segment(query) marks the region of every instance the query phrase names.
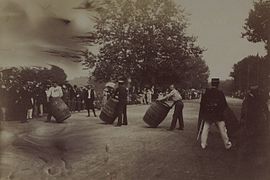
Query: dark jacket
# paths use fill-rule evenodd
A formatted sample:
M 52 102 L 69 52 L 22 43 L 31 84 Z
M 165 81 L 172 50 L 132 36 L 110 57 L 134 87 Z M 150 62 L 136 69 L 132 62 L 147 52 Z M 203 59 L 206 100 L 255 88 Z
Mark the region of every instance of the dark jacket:
M 228 107 L 224 93 L 216 88 L 210 88 L 212 89 L 207 89 L 205 93 L 202 97 L 200 105 L 201 105 L 200 114 L 201 118 L 208 122 L 212 122 L 223 121 L 223 114 L 224 110 Z M 215 105 L 211 105 L 213 104 L 213 101 Z
M 268 127 L 268 123 L 265 115 L 265 111 L 266 107 L 262 96 L 257 92 L 251 92 L 253 93 L 249 93 L 246 95 L 242 105 L 241 115 L 241 119 L 245 120 L 244 121 L 243 123 L 244 123 L 247 129 L 251 134 L 254 133 L 260 133 L 261 130 L 262 132 L 264 128 Z
M 89 100 L 94 101 L 95 99 L 95 93 L 94 89 L 91 89 L 90 92 L 90 99 L 88 98 L 89 96 L 88 89 L 84 91 L 84 99 L 85 101 Z
M 31 100 L 35 100 L 32 98 L 34 98 L 33 91 L 29 89 L 25 91 L 25 95 L 24 96 L 26 97 L 23 97 L 23 101 L 25 101 L 27 108 L 30 109 L 34 107 L 34 102 Z
M 47 97 L 46 93 L 44 89 L 40 87 L 38 87 L 37 89 L 36 87 L 35 94 L 35 100 L 37 104 L 38 105 L 42 104 L 46 104 L 47 102 Z
M 119 100 L 119 103 L 127 103 L 127 89 L 123 86 L 119 86 L 116 90 L 114 96 L 115 98 Z
M 0 88 L 0 107 L 7 107 L 8 105 L 8 93 L 6 89 L 4 88 Z

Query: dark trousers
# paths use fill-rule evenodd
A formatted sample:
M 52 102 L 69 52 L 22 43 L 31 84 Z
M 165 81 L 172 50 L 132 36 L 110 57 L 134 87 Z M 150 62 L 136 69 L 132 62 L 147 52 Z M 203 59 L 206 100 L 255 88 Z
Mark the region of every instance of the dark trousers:
M 75 110 L 79 112 L 82 110 L 82 100 L 80 98 L 76 98 Z
M 91 99 L 86 99 L 85 102 L 86 107 L 88 114 L 89 117 L 90 115 L 90 108 L 92 110 L 95 117 L 96 117 L 95 109 L 94 105 L 94 101 Z
M 73 96 L 73 98 L 70 98 L 70 103 L 69 101 L 70 109 L 71 111 L 75 111 L 76 109 L 76 100 Z
M 117 113 L 118 121 L 117 125 L 119 125 L 119 126 L 123 124 L 123 125 L 127 125 L 128 124 L 127 121 L 127 104 L 125 103 L 119 103 L 117 109 Z
M 27 109 L 25 104 L 18 104 L 16 109 L 17 109 L 18 112 L 16 114 L 18 119 L 16 120 L 20 120 L 22 122 L 26 122 L 27 120 Z
M 50 113 L 52 112 L 48 112 L 47 119 L 47 121 L 51 121 L 52 114 Z
M 47 121 L 51 121 L 52 115 L 53 117 L 52 112 L 52 107 L 51 103 L 52 103 L 54 98 L 52 97 L 50 97 L 49 102 L 47 104 L 47 114 L 48 112 L 47 117 Z
M 183 111 L 184 105 L 182 101 L 178 101 L 176 102 L 175 103 L 175 107 L 173 117 L 171 124 L 171 125 L 170 129 L 174 129 L 176 127 L 177 119 L 179 122 L 179 128 L 184 128 L 183 113 Z

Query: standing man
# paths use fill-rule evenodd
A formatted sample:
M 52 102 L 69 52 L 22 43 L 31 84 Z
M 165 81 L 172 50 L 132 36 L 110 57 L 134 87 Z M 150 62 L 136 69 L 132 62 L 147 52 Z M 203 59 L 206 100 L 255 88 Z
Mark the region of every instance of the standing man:
M 152 102 L 152 94 L 155 92 L 151 91 L 153 90 L 149 88 L 148 90 L 147 88 L 146 96 L 148 105 L 149 104 L 153 103 Z
M 41 117 L 43 116 L 44 110 L 46 103 L 47 98 L 45 90 L 44 85 L 40 84 L 37 84 L 35 90 L 35 101 L 37 102 L 35 102 L 38 108 L 38 116 Z
M 93 85 L 88 85 L 86 90 L 85 91 L 84 95 L 84 99 L 86 107 L 88 113 L 88 117 L 90 117 L 90 109 L 92 110 L 95 117 L 97 117 L 95 111 L 94 103 L 96 95 Z
M 0 115 L 1 113 L 1 118 L 0 118 L 1 120 L 6 121 L 7 108 L 8 104 L 8 89 L 7 91 L 6 85 L 2 84 L 1 83 L 0 92 L 0 106 L 1 110 Z
M 212 123 L 215 123 L 218 127 L 226 149 L 230 149 L 232 145 L 227 134 L 227 130 L 223 119 L 223 115 L 224 111 L 227 106 L 227 104 L 224 93 L 218 89 L 219 83 L 219 79 L 217 78 L 213 78 L 211 83 L 212 87 L 211 88 L 206 90 L 205 94 L 202 97 L 200 105 L 201 105 L 201 116 L 203 120 L 204 121 L 200 123 L 204 123 L 202 127 L 201 142 L 201 146 L 204 150 L 207 146 L 207 144 L 208 134 L 210 130 Z
M 126 125 L 128 125 L 127 118 L 127 90 L 124 83 L 124 79 L 123 81 L 122 79 L 118 81 L 118 87 L 115 92 L 115 98 L 119 100 L 119 102 L 117 108 L 117 113 L 118 121 L 117 126 Z
M 47 93 L 47 99 L 49 103 L 50 104 L 53 100 L 55 98 L 61 98 L 63 96 L 63 92 L 61 87 L 59 85 L 58 86 L 56 82 L 53 82 L 53 83 L 52 87 L 50 87 Z M 49 104 L 48 111 L 47 120 L 44 122 L 50 122 L 51 120 L 52 115 L 51 111 L 52 112 L 50 108 L 51 108 Z
M 14 108 L 17 121 L 18 120 L 20 120 L 21 123 L 25 123 L 28 122 L 27 119 L 27 89 L 26 85 L 19 85 L 15 87 L 15 101 Z
M 26 87 L 27 85 L 26 90 L 26 95 L 25 100 L 26 98 L 27 114 L 27 119 L 31 119 L 33 118 L 34 104 L 34 95 L 33 86 L 33 82 L 29 82 L 28 80 Z
M 245 126 L 246 132 L 247 135 L 249 139 L 258 137 L 260 135 L 268 131 L 268 122 L 267 118 L 268 110 L 265 100 L 266 102 L 264 95 L 260 93 L 260 90 L 258 85 L 251 85 L 249 91 L 246 95 L 243 102 L 242 106 L 241 115 L 241 123 Z
M 77 88 L 77 85 L 74 85 L 75 95 L 75 112 L 77 110 L 79 112 L 82 110 L 81 105 L 82 105 L 81 100 L 82 102 L 82 96 L 81 98 L 82 94 L 81 90 L 78 86 Z
M 71 112 L 75 112 L 76 108 L 76 96 L 75 87 L 76 85 L 72 86 L 69 87 L 70 101 L 70 108 Z
M 173 117 L 170 128 L 168 130 L 172 131 L 173 130 L 174 130 L 176 126 L 177 120 L 179 121 L 179 130 L 184 130 L 183 111 L 184 105 L 182 101 L 182 98 L 179 92 L 174 86 L 173 84 L 171 85 L 170 86 L 170 93 L 169 93 L 165 96 L 157 100 L 159 100 L 160 101 L 171 98 L 174 102 L 175 109 L 173 115 Z

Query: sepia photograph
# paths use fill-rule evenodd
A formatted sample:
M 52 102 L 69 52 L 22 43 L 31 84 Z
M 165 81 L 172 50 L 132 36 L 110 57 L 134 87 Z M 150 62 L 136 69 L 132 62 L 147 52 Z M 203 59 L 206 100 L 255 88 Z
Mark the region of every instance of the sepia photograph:
M 270 180 L 270 7 L 270 0 L 0 0 L 0 180 Z

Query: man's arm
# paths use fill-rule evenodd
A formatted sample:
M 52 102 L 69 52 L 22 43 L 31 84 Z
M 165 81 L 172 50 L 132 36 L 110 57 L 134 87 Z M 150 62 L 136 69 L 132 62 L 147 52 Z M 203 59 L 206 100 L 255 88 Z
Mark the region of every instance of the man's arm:
M 163 97 L 158 99 L 160 101 L 167 99 L 174 95 L 174 91 L 171 91 L 171 92 Z
M 60 97 L 63 97 L 63 92 L 61 87 L 59 87 Z

